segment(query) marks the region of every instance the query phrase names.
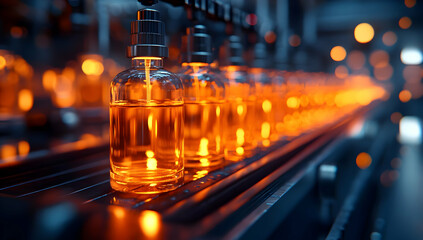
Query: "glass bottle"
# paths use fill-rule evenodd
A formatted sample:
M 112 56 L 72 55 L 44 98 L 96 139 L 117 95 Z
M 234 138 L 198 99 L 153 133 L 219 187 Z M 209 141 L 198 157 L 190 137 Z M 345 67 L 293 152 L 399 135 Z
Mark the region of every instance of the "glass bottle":
M 225 98 L 225 90 L 224 83 L 219 74 L 212 70 L 210 63 L 212 62 L 211 41 L 210 35 L 206 34 L 206 28 L 201 25 L 196 25 L 195 27 L 187 29 L 187 35 L 183 37 L 184 58 L 183 69 L 180 75 L 184 88 L 184 155 L 185 167 L 195 169 L 216 168 L 223 164 L 224 157 L 223 146 L 223 130 L 222 126 L 223 114 L 222 110 Z
M 182 184 L 184 164 L 183 159 L 183 88 L 180 79 L 174 74 L 163 69 L 163 57 L 167 57 L 168 52 L 164 42 L 164 25 L 157 10 L 144 9 L 139 11 L 137 21 L 132 22 L 131 27 L 132 39 L 131 44 L 128 48 L 128 57 L 132 57 L 132 67 L 118 74 L 114 79 L 111 85 L 110 116 L 110 141 L 111 185 L 113 189 L 125 192 L 150 194 L 173 190 Z M 156 38 L 149 38 L 153 34 Z
M 254 133 L 258 132 L 257 125 L 254 121 L 255 113 L 255 86 L 253 81 L 248 77 L 247 68 L 242 57 L 242 46 L 240 38 L 237 36 L 231 36 L 229 39 L 229 50 L 230 54 L 226 59 L 227 61 L 226 66 L 221 67 L 222 72 L 229 81 L 225 87 L 227 104 L 225 104 L 226 120 L 224 126 L 225 152 L 225 158 L 229 160 L 236 161 L 252 155 L 254 150 L 257 145 L 257 140 Z
M 280 100 L 273 97 L 274 89 L 271 79 L 266 68 L 268 66 L 267 61 L 266 46 L 262 43 L 257 43 L 254 50 L 255 60 L 254 58 L 253 66 L 248 70 L 250 78 L 254 81 L 256 90 L 256 118 L 259 128 L 255 138 L 260 139 L 262 146 L 268 147 L 272 141 L 276 141 L 278 137 L 275 130 L 275 118 L 274 114 L 276 102 Z

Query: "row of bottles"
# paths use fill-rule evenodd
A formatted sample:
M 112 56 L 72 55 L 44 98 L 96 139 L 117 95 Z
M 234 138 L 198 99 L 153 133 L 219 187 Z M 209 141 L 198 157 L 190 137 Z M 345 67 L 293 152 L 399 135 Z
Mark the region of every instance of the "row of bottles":
M 231 36 L 228 41 L 226 62 L 221 64 L 218 69 L 212 67 L 211 37 L 207 33 L 205 27 L 200 25 L 188 29 L 183 39 L 182 69 L 178 75 L 169 72 L 163 69 L 163 58 L 167 57 L 168 50 L 165 44 L 165 30 L 158 11 L 150 9 L 139 10 L 137 20 L 131 23 L 131 44 L 127 50 L 127 56 L 132 59 L 132 67 L 118 74 L 111 83 L 110 116 L 110 141 L 111 187 L 118 191 L 149 194 L 173 190 L 183 183 L 184 168 L 196 171 L 204 171 L 223 166 L 224 161 L 236 161 L 252 156 L 257 149 L 270 146 L 281 139 L 291 138 L 331 123 L 378 99 L 386 97 L 387 93 L 382 87 L 375 85 L 368 76 L 354 76 L 341 80 L 331 75 L 322 73 L 288 72 L 266 69 L 265 46 L 258 44 L 256 48 L 256 60 L 252 68 L 247 68 L 242 56 L 243 48 L 239 37 Z

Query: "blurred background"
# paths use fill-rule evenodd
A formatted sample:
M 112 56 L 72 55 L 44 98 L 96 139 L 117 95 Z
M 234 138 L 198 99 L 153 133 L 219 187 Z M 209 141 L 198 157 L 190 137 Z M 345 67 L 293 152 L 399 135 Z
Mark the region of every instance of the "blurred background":
M 415 0 L 202 0 L 162 0 L 152 7 L 159 10 L 166 27 L 169 56 L 164 63 L 166 69 L 177 73 L 181 68 L 181 38 L 189 26 L 204 24 L 212 38 L 216 66 L 225 60 L 224 42 L 232 33 L 241 36 L 244 48 L 243 56 L 250 67 L 255 62 L 255 43 L 264 43 L 268 69 L 292 73 L 318 73 L 332 81 L 343 81 L 353 76 L 365 76 L 388 93 L 381 103 L 369 106 L 366 112 L 351 115 L 360 119 L 343 132 L 354 132 L 340 137 L 331 136 L 307 155 L 298 166 L 262 189 L 223 218 L 215 218 L 211 228 L 204 231 L 192 232 L 192 222 L 203 218 L 201 224 L 207 224 L 205 216 L 230 199 L 236 199 L 238 193 L 221 196 L 219 201 L 203 199 L 199 202 L 213 202 L 206 209 L 199 208 L 200 215 L 187 220 L 189 227 L 179 226 L 184 220 L 150 212 L 126 213 L 127 209 L 164 211 L 169 208 L 172 197 L 180 200 L 188 198 L 182 191 L 189 189 L 196 193 L 195 184 L 209 172 L 199 173 L 190 179 L 193 183 L 174 195 L 168 194 L 149 205 L 142 205 L 156 198 L 125 196 L 110 192 L 108 185 L 108 170 L 109 126 L 108 119 L 109 85 L 116 74 L 130 67 L 130 60 L 125 56 L 130 34 L 130 22 L 136 19 L 136 10 L 146 7 L 136 0 L 0 0 L 0 183 L 0 211 L 4 217 L 0 221 L 0 239 L 25 238 L 44 239 L 117 236 L 131 228 L 118 225 L 117 220 L 136 225 L 137 232 L 126 237 L 166 238 L 170 236 L 143 230 L 142 218 L 148 228 L 158 226 L 182 238 L 252 238 L 266 228 L 266 221 L 276 222 L 262 237 L 273 239 L 423 239 L 422 143 L 423 49 L 423 2 Z M 274 194 L 296 176 L 298 181 L 289 193 L 295 197 L 278 196 L 285 208 L 273 210 L 280 218 L 253 211 L 269 201 L 269 196 L 263 193 L 266 189 Z M 305 152 L 311 142 L 299 139 L 294 152 L 283 156 L 290 159 Z M 79 183 L 67 189 L 68 180 L 73 183 L 89 179 L 89 190 L 78 197 L 66 197 L 69 192 L 82 191 L 86 186 Z M 261 174 L 239 189 L 247 190 L 272 172 L 256 169 Z M 78 204 L 98 201 L 102 203 L 88 210 Z M 34 203 L 14 202 L 16 198 L 24 198 L 29 193 Z M 115 226 L 108 233 L 94 234 L 102 226 Z M 332 130 L 315 135 L 314 142 L 336 131 Z M 311 85 L 317 77 L 307 76 L 304 82 Z M 299 184 L 310 178 L 314 180 L 306 188 Z M 267 150 L 256 155 L 253 159 L 261 159 Z M 225 174 L 230 176 L 236 171 L 232 169 Z M 56 217 L 60 223 L 50 225 Z M 197 188 L 207 191 L 209 185 Z

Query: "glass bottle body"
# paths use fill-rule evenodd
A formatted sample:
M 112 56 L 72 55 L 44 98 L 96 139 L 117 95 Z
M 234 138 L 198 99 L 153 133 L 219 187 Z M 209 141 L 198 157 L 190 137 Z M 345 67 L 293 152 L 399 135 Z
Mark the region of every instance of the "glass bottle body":
M 254 134 L 258 132 L 257 125 L 254 121 L 255 115 L 255 102 L 256 102 L 254 82 L 251 81 L 246 71 L 246 67 L 240 66 L 231 66 L 222 67 L 222 72 L 228 80 L 228 82 L 225 88 L 227 103 L 224 108 L 226 121 L 224 121 L 225 156 L 226 159 L 234 161 L 240 160 L 244 157 L 248 157 L 252 155 L 257 145 L 258 144 Z
M 132 68 L 122 72 L 116 76 L 111 85 L 110 118 L 110 141 L 111 149 L 110 154 L 111 172 L 110 170 L 112 188 L 119 191 L 137 193 L 155 193 L 173 190 L 182 184 L 183 178 L 183 109 L 182 84 L 177 76 L 162 69 L 162 59 L 151 58 L 133 58 L 132 63 Z
M 210 64 L 206 63 L 184 63 L 185 68 L 180 75 L 181 80 L 184 86 L 184 159 L 186 167 L 195 169 L 214 168 L 221 166 L 224 160 L 223 143 L 223 130 L 222 126 L 223 114 L 223 109 L 225 98 L 225 88 L 223 80 L 219 78 L 218 74 L 212 71 Z
M 256 112 L 256 122 L 259 123 L 259 128 L 255 138 L 259 139 L 264 147 L 268 147 L 272 141 L 276 141 L 278 138 L 275 128 L 276 128 L 275 117 L 275 107 L 277 104 L 278 99 L 275 96 L 274 86 L 272 86 L 272 82 L 270 77 L 264 69 L 260 68 L 249 68 L 249 77 L 254 81 L 256 90 L 256 104 L 255 108 Z
M 277 70 L 273 70 L 270 75 L 272 84 L 272 94 L 273 102 L 272 106 L 274 118 L 275 126 L 275 131 L 278 137 L 277 139 L 282 138 L 286 135 L 285 132 L 284 118 L 286 114 L 287 110 L 285 99 L 286 91 L 286 85 L 284 76 L 282 71 Z

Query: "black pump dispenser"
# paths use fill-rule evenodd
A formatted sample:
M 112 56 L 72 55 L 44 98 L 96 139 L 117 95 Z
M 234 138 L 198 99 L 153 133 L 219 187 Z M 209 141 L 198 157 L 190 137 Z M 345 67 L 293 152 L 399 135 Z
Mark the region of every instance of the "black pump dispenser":
M 131 22 L 131 45 L 127 47 L 127 57 L 131 58 L 136 57 L 168 57 L 168 49 L 165 43 L 165 27 L 164 23 L 160 19 L 160 12 L 156 10 L 147 8 L 137 11 L 137 20 Z
M 207 34 L 206 27 L 202 25 L 197 25 L 193 27 L 187 28 L 187 32 L 185 36 L 183 36 L 182 41 L 183 54 L 182 57 L 182 62 L 197 62 L 212 63 L 212 56 L 211 37 Z

